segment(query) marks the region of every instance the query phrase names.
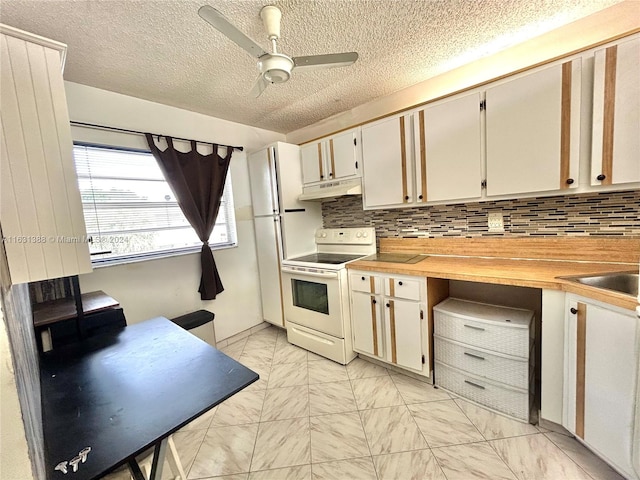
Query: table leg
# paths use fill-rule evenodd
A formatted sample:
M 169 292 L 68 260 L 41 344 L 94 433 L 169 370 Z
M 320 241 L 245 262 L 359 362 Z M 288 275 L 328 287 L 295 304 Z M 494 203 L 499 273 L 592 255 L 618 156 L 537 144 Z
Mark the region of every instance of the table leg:
M 139 464 L 135 458 L 128 461 L 128 466 L 132 476 L 133 480 L 160 480 L 162 476 L 162 472 L 164 463 L 165 455 L 167 448 L 168 439 L 166 437 L 159 442 L 155 444 L 152 458 L 151 469 L 149 473 L 148 464 L 144 467 L 145 471 L 143 472 Z M 145 472 L 148 473 L 148 479 L 145 473 Z
M 160 442 L 155 445 L 152 464 L 149 480 L 160 480 L 162 476 L 162 473 L 167 445 L 167 436 L 160 441 Z
M 186 480 L 186 474 L 184 470 L 180 459 L 174 442 L 172 436 L 169 436 L 167 445 L 169 452 L 167 459 L 172 472 L 179 480 Z
M 141 470 L 140 467 L 135 459 L 135 458 L 132 459 L 128 461 L 128 466 L 132 476 L 133 480 L 147 480 Z

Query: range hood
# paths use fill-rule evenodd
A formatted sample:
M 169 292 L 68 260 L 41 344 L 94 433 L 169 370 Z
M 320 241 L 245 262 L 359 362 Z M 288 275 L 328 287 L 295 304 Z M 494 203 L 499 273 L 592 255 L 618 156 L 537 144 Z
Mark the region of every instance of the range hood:
M 303 188 L 303 192 L 297 199 L 303 201 L 319 201 L 328 198 L 332 198 L 347 195 L 362 195 L 361 179 L 359 178 L 353 179 L 329 182 Z

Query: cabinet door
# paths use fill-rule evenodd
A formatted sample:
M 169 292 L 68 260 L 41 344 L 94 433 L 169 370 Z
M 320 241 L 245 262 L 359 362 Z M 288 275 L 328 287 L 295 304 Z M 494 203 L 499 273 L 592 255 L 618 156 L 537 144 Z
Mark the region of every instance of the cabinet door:
M 606 185 L 635 182 L 640 182 L 640 161 L 638 157 L 640 150 L 640 73 L 640 37 L 595 52 L 594 65 L 593 132 L 591 185 Z
M 438 201 L 477 198 L 481 197 L 482 169 L 481 161 L 480 92 L 438 103 L 417 112 L 413 122 L 416 128 L 416 191 L 417 201 Z
M 270 147 L 253 153 L 248 156 L 248 163 L 251 189 L 250 190 L 255 217 L 256 216 L 272 215 L 277 212 L 276 189 L 275 180 L 275 171 L 272 148 Z
M 572 309 L 568 315 L 566 380 L 564 424 L 567 428 L 607 460 L 627 474 L 632 472 L 631 459 L 632 437 L 635 402 L 637 401 L 635 386 L 639 357 L 636 346 L 638 342 L 637 320 L 631 311 L 627 314 L 582 301 L 577 297 L 569 297 L 568 307 Z
M 382 340 L 382 336 L 380 306 L 380 299 L 378 296 L 355 292 L 351 291 L 352 310 L 353 346 L 356 351 L 379 357 L 384 357 L 384 350 Z
M 577 187 L 578 183 L 580 91 L 581 60 L 574 60 L 525 75 L 490 88 L 486 92 L 486 135 L 487 195 L 492 196 L 558 190 Z
M 258 262 L 263 313 L 263 319 L 275 325 L 284 327 L 282 303 L 280 261 L 282 253 L 278 249 L 280 243 L 280 229 L 277 217 L 255 217 L 254 222 L 256 238 L 259 239 L 257 256 Z
M 33 42 L 26 40 L 28 34 L 0 25 L 0 138 L 0 220 L 3 237 L 18 239 L 4 244 L 12 284 L 22 283 L 92 272 L 83 213 L 73 156 L 73 148 L 61 66 L 61 53 L 65 48 L 61 43 L 56 50 L 53 43 L 34 35 Z M 62 237 L 73 241 L 55 241 Z
M 407 142 L 407 134 L 409 130 L 411 119 L 409 115 L 394 117 L 362 127 L 362 151 L 364 168 L 363 179 L 363 199 L 365 209 L 395 206 L 401 206 L 411 201 L 411 181 L 407 178 L 411 171 L 410 152 Z
M 388 360 L 399 366 L 410 368 L 418 371 L 422 370 L 422 323 L 423 311 L 420 303 L 400 300 L 387 299 L 385 303 L 387 320 L 390 332 L 390 352 L 388 352 Z
M 279 212 L 283 213 L 289 210 L 310 209 L 308 202 L 302 202 L 297 199 L 302 193 L 302 176 L 300 158 L 300 147 L 296 145 L 280 142 L 276 142 L 270 150 L 277 174 L 274 178 L 273 182 L 276 187 L 276 196 L 279 200 Z
M 356 176 L 360 171 L 359 166 L 358 143 L 357 136 L 358 130 L 353 130 L 334 136 L 328 140 L 329 157 L 331 165 L 330 172 L 331 177 L 337 179 Z
M 315 142 L 301 147 L 301 159 L 303 183 L 306 184 L 315 183 L 326 179 L 327 172 L 324 163 L 324 154 L 322 144 L 322 142 Z

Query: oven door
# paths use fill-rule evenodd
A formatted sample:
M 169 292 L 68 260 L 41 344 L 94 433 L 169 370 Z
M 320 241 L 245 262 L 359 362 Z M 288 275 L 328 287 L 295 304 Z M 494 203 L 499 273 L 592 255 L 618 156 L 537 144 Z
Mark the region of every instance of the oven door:
M 282 271 L 284 310 L 286 321 L 298 324 L 340 338 L 344 338 L 344 331 L 342 323 L 341 280 L 339 271 L 303 271 L 302 269 L 283 266 Z

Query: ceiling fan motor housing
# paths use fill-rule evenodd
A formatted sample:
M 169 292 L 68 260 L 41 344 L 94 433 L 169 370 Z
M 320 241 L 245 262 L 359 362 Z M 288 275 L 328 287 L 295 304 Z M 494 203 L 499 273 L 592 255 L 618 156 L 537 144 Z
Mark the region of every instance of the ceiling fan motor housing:
M 269 82 L 274 84 L 286 82 L 291 76 L 291 72 L 294 66 L 293 60 L 288 56 L 281 54 L 267 54 L 259 59 L 258 64 L 260 71 L 265 79 Z

